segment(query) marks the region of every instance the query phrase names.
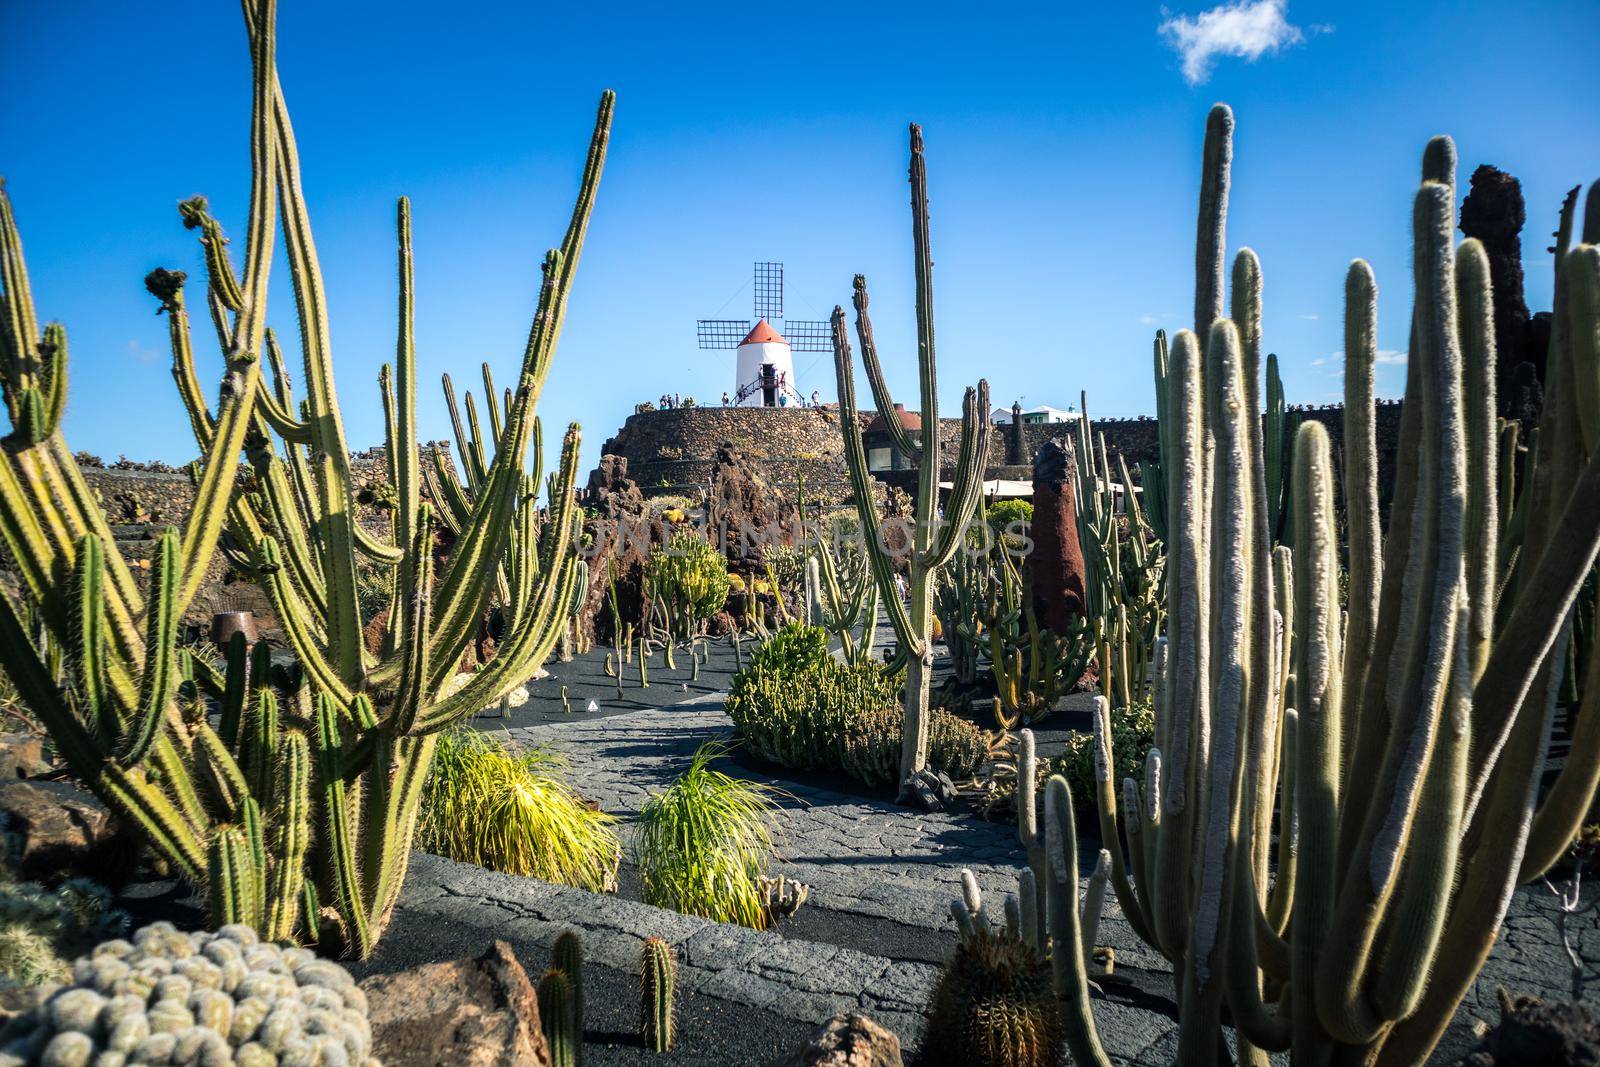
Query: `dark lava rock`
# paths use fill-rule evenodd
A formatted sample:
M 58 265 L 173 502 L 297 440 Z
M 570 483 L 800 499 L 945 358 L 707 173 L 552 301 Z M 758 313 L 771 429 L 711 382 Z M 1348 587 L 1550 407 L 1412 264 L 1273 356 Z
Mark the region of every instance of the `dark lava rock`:
M 1457 1062 L 1456 1067 L 1596 1067 L 1600 1064 L 1600 1027 L 1588 1006 L 1577 1002 L 1546 1002 L 1531 998 L 1510 998 L 1502 995 L 1502 1021 L 1490 1030 L 1476 1050 Z
M 0 788 L 0 811 L 6 816 L 10 833 L 15 836 L 14 875 L 20 880 L 54 884 L 67 877 L 82 876 L 115 886 L 124 883 L 132 873 L 138 856 L 138 846 L 100 801 L 67 782 L 35 780 L 11 782 Z

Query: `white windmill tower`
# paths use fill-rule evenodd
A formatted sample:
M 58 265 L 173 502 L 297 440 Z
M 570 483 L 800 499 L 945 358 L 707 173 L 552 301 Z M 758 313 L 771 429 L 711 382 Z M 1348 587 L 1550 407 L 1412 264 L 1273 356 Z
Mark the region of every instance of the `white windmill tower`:
M 703 349 L 736 349 L 736 381 L 732 395 L 737 406 L 798 406 L 804 402 L 794 375 L 793 352 L 832 352 L 831 323 L 822 320 L 785 320 L 783 309 L 783 263 L 755 262 L 753 280 L 753 318 L 746 320 L 697 319 L 698 345 Z

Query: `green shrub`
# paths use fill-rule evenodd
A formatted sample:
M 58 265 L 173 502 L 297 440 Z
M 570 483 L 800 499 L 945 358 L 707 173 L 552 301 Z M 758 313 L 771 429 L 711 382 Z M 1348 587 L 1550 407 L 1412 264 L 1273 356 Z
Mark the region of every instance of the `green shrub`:
M 602 892 L 614 889 L 621 851 L 613 816 L 594 810 L 556 774 L 564 764 L 557 754 L 541 747 L 515 751 L 500 739 L 460 725 L 440 735 L 433 770 L 424 789 L 421 818 L 422 847 L 449 858 L 497 870 Z
M 842 769 L 869 785 L 876 786 L 897 783 L 903 730 L 903 709 L 892 705 L 878 708 L 847 721 L 841 741 Z M 975 775 L 987 755 L 981 730 L 970 722 L 941 709 L 932 709 L 929 727 L 928 764 L 958 781 Z
M 672 623 L 677 624 L 687 614 L 695 624 L 702 623 L 724 608 L 730 587 L 726 562 L 715 546 L 695 533 L 680 530 L 672 535 L 665 544 L 653 551 L 644 568 L 646 585 L 653 595 L 661 597 L 667 605 Z
M 636 849 L 644 900 L 651 905 L 758 929 L 766 928 L 768 916 L 758 881 L 766 872 L 771 854 L 775 788 L 713 770 L 709 764 L 726 750 L 719 742 L 708 742 L 697 751 L 686 772 L 663 792 L 650 796 L 641 813 Z
M 1033 516 L 1033 505 L 1030 501 L 1022 499 L 1009 499 L 999 501 L 986 509 L 986 518 L 995 535 L 1005 534 L 1013 523 L 1031 524 Z
M 792 768 L 841 770 L 874 787 L 897 780 L 903 718 L 898 699 L 901 680 L 870 660 L 848 666 L 829 655 L 827 633 L 821 628 L 792 623 L 782 628 L 753 654 L 747 668 L 734 676 L 726 708 L 748 750 L 762 759 Z M 968 721 L 936 709 L 930 721 L 929 764 L 955 778 L 971 777 L 983 761 L 986 749 L 979 729 Z
M 1112 781 L 1120 797 L 1121 781 L 1130 777 L 1139 782 L 1143 781 L 1145 758 L 1154 741 L 1155 721 L 1152 707 L 1148 701 L 1111 709 L 1111 717 L 1115 767 Z M 1084 805 L 1097 806 L 1095 741 L 1092 733 L 1074 731 L 1068 735 L 1065 749 L 1059 761 L 1060 773 L 1066 778 L 1071 789 L 1075 805 L 1081 810 Z

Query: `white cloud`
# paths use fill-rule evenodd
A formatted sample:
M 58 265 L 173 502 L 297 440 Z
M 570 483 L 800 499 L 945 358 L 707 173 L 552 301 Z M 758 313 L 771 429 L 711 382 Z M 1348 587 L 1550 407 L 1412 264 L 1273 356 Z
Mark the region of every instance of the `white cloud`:
M 1408 351 L 1381 349 L 1376 353 L 1375 362 L 1380 365 L 1405 365 L 1408 360 Z
M 1326 359 L 1318 358 L 1311 361 L 1311 366 L 1322 366 L 1324 365 L 1329 361 Z
M 1320 314 L 1314 313 L 1302 313 L 1297 316 L 1298 319 L 1309 321 L 1320 321 Z
M 146 347 L 136 339 L 130 339 L 126 345 L 126 352 L 129 357 L 141 363 L 153 364 L 159 361 L 162 357 L 160 353 Z
M 1234 0 L 1194 15 L 1173 15 L 1163 9 L 1164 20 L 1158 28 L 1161 34 L 1181 57 L 1184 77 L 1192 85 L 1203 83 L 1209 77 L 1214 59 L 1219 56 L 1234 56 L 1250 61 L 1304 41 L 1305 33 L 1286 19 L 1286 0 Z M 1314 34 L 1332 28 L 1313 27 Z

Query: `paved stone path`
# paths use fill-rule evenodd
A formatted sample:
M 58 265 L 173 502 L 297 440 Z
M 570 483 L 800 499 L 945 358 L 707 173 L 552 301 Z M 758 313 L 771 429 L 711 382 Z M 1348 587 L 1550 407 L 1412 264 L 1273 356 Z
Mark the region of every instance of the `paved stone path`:
M 418 855 L 405 889 L 405 907 L 547 945 L 568 924 L 583 927 L 592 959 L 632 971 L 643 936 L 664 936 L 679 948 L 684 987 L 815 1023 L 849 1008 L 860 1008 L 914 1044 L 922 1026 L 921 1012 L 938 972 L 933 965 L 708 922 L 645 905 Z M 765 778 L 786 789 L 777 869 L 812 886 L 809 906 L 935 929 L 954 929 L 949 914 L 962 866 L 973 870 L 986 894 L 997 902 L 1014 887 L 1021 859 L 1013 828 L 959 815 L 916 813 L 889 802 Z M 608 811 L 624 816 L 624 840 L 647 796 L 671 783 L 705 741 L 732 736 L 719 692 L 654 710 L 507 729 L 518 743 L 549 745 L 565 754 L 570 764 L 569 780 Z M 1499 945 L 1464 1007 L 1473 1017 L 1498 1020 L 1497 985 L 1554 998 L 1568 996 L 1571 968 L 1556 933 L 1554 899 L 1544 886 L 1521 889 Z M 1145 1066 L 1170 1063 L 1176 1042 L 1175 1023 L 1149 1004 L 1096 996 L 1097 1026 L 1114 1063 Z M 1109 900 L 1099 940 L 1116 947 L 1119 964 L 1160 970 L 1166 965 L 1135 937 Z M 1568 933 L 1580 953 L 1590 989 L 1600 985 L 1600 908 L 1574 919 Z M 762 780 L 747 768 L 725 759 L 722 770 Z

